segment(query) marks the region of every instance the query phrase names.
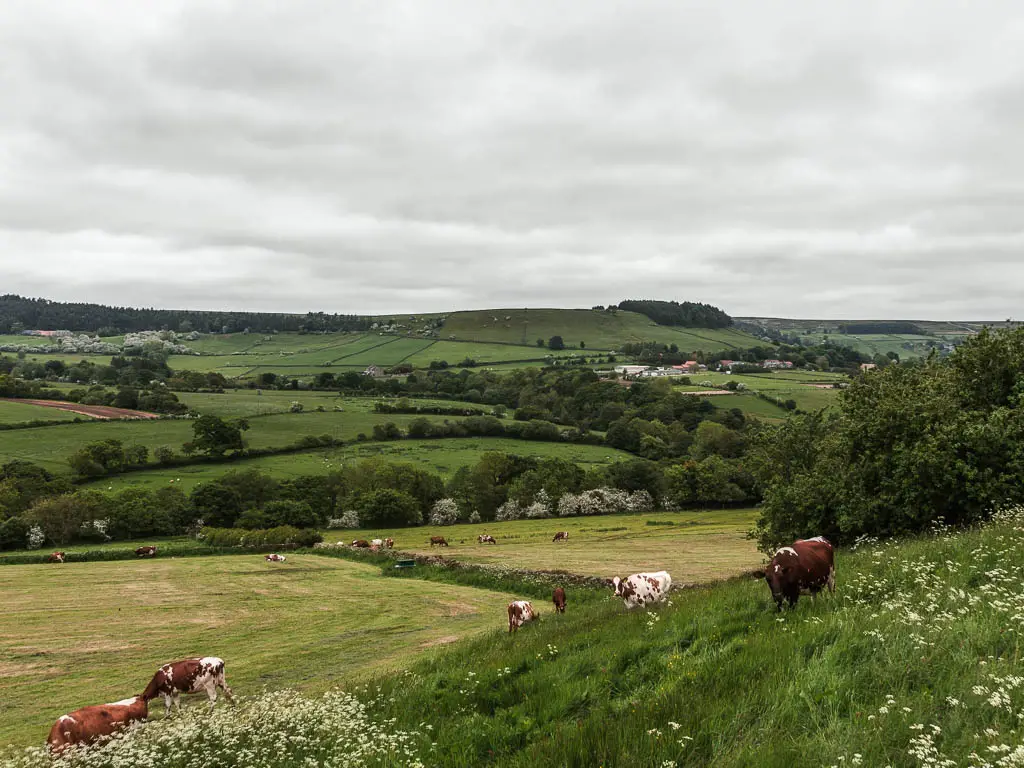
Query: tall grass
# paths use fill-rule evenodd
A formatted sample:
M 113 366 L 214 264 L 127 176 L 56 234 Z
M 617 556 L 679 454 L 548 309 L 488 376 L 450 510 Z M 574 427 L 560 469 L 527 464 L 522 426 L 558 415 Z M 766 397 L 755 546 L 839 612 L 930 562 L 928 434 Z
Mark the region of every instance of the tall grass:
M 374 721 L 409 739 L 395 765 L 416 760 L 431 766 L 779 766 L 947 766 L 1004 768 L 1024 765 L 1024 687 L 1019 640 L 1024 620 L 1024 515 L 1016 513 L 978 530 L 956 534 L 942 533 L 900 543 L 868 544 L 838 557 L 838 595 L 801 600 L 796 609 L 777 615 L 764 582 L 752 580 L 672 593 L 671 602 L 655 610 L 629 613 L 609 595 L 580 605 L 569 591 L 569 613 L 560 617 L 550 611 L 512 636 L 498 631 L 477 640 L 455 645 L 399 675 L 384 677 L 361 697 Z M 259 755 L 261 766 L 296 766 L 304 763 L 281 750 Z M 324 739 L 315 719 L 294 722 L 292 738 Z M 205 743 L 219 765 L 256 764 L 229 757 L 215 738 Z M 114 765 L 98 754 L 90 766 Z M 155 765 L 192 765 L 182 759 Z

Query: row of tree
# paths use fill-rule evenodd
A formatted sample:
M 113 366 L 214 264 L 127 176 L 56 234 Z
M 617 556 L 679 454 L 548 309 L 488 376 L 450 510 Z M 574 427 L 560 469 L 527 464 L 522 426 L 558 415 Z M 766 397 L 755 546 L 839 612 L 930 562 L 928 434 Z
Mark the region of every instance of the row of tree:
M 733 324 L 732 318 L 720 309 L 709 304 L 688 302 L 649 300 L 626 300 L 619 303 L 618 309 L 643 314 L 659 325 L 706 328 L 726 328 Z

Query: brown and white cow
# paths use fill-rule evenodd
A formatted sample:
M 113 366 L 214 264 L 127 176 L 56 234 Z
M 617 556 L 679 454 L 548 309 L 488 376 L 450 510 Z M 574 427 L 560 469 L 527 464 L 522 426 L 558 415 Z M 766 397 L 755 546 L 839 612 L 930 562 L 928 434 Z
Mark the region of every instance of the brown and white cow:
M 91 743 L 105 736 L 109 736 L 119 729 L 135 721 L 145 720 L 148 715 L 148 701 L 141 695 L 113 703 L 101 705 L 87 706 L 61 716 L 53 725 L 47 739 L 47 743 L 52 752 L 59 754 L 70 745 Z
M 569 531 L 560 531 L 555 534 L 553 538 L 553 542 L 561 540 L 567 541 L 569 537 Z
M 203 657 L 183 660 L 166 664 L 159 668 L 141 696 L 147 701 L 159 696 L 163 697 L 168 716 L 173 702 L 180 712 L 179 694 L 191 694 L 206 690 L 211 710 L 217 698 L 217 687 L 221 688 L 229 701 L 233 702 L 232 690 L 226 684 L 224 669 L 224 661 L 217 657 Z
M 537 618 L 537 615 L 529 601 L 513 601 L 508 606 L 509 633 L 515 632 L 522 625 Z
M 389 537 L 384 539 L 384 544 L 385 548 L 393 548 L 394 544 L 394 539 Z
M 286 559 L 285 556 L 275 553 L 270 553 L 265 556 L 265 560 L 269 562 L 285 562 Z
M 357 548 L 370 548 L 370 543 L 366 540 L 353 540 L 351 546 Z
M 384 547 L 384 540 L 379 538 L 370 541 L 371 548 L 375 549 L 379 549 Z
M 556 587 L 553 593 L 553 602 L 557 613 L 564 613 L 566 606 L 566 595 L 564 589 L 560 587 Z
M 820 536 L 806 540 L 797 540 L 790 546 L 781 548 L 774 554 L 765 571 L 765 577 L 778 610 L 782 610 L 783 600 L 788 601 L 790 607 L 795 607 L 800 594 L 809 594 L 814 596 L 826 586 L 832 594 L 835 590 L 834 550 L 830 542 Z
M 478 543 L 487 543 L 496 544 L 496 541 L 493 536 L 485 534 L 478 536 Z
M 66 556 L 65 552 L 61 551 L 57 551 L 49 555 L 47 559 L 47 563 L 64 563 Z
M 447 540 L 442 536 L 430 536 L 430 546 L 436 546 L 434 545 L 449 547 Z
M 140 557 L 156 557 L 157 547 L 155 546 L 143 546 L 135 549 L 135 554 Z
M 634 574 L 623 580 L 616 576 L 612 581 L 615 591 L 615 595 L 622 598 L 628 610 L 638 606 L 645 606 L 651 603 L 660 602 L 665 600 L 671 587 L 671 575 L 665 571 L 658 572 Z

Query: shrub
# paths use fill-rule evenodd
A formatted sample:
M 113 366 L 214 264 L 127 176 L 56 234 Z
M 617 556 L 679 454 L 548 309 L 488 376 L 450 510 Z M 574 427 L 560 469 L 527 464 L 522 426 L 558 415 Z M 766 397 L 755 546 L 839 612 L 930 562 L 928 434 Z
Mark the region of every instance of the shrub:
M 509 521 L 522 519 L 524 511 L 518 502 L 513 499 L 504 503 L 496 510 L 495 521 Z
M 27 539 L 31 527 L 24 517 L 12 517 L 0 524 L 0 550 L 13 549 L 19 549 L 25 547 Z
M 477 510 L 473 510 L 469 516 L 468 522 L 472 524 L 477 524 L 482 522 L 480 514 Z
M 302 530 L 289 526 L 281 526 L 269 529 L 257 529 L 253 530 L 233 528 L 220 528 L 204 527 L 199 535 L 208 546 L 260 549 L 289 546 L 302 547 L 309 547 L 324 540 L 321 534 L 312 530 Z
M 355 529 L 360 527 L 360 524 L 358 512 L 354 510 L 346 510 L 340 518 L 330 518 L 327 523 L 327 527 L 331 529 Z
M 283 526 L 292 526 L 298 528 L 310 528 L 318 526 L 321 522 L 308 503 L 294 500 L 269 501 L 263 508 L 263 512 L 269 520 L 270 527 Z
M 35 550 L 40 548 L 45 541 L 46 537 L 42 529 L 37 525 L 30 528 L 27 534 L 26 541 L 26 548 L 30 550 Z
M 362 494 L 356 504 L 360 520 L 365 525 L 385 527 L 390 526 L 422 525 L 423 517 L 416 499 L 409 494 L 402 491 L 385 488 Z
M 533 502 L 525 509 L 524 514 L 527 519 L 539 519 L 551 517 L 551 504 L 547 492 L 542 488 L 535 496 Z
M 459 514 L 459 509 L 457 504 L 452 498 L 444 498 L 437 501 L 433 506 L 429 515 L 429 521 L 431 525 L 440 526 L 455 524 L 458 520 Z

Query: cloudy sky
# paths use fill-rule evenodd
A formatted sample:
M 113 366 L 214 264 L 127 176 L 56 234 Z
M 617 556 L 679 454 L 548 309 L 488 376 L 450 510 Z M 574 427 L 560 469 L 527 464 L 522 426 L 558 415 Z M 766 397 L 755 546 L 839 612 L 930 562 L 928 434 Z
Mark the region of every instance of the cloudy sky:
M 517 306 L 588 306 L 633 297 L 708 301 L 735 315 L 1019 320 L 1024 273 L 1024 16 L 1017 1 L 697 2 L 550 2 L 279 0 L 4 0 L 0 5 L 0 292 L 127 305 L 291 311 L 386 312 Z

